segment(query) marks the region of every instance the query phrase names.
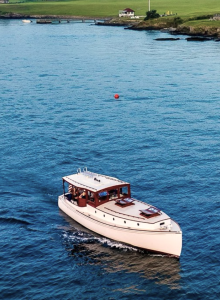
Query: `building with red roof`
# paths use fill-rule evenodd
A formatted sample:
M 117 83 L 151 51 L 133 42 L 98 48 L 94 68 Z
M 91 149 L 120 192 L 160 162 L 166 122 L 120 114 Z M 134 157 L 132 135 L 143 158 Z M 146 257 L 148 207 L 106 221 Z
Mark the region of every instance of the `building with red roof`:
M 129 8 L 125 8 L 124 10 L 120 10 L 119 13 L 119 17 L 134 17 L 134 15 L 135 11 Z

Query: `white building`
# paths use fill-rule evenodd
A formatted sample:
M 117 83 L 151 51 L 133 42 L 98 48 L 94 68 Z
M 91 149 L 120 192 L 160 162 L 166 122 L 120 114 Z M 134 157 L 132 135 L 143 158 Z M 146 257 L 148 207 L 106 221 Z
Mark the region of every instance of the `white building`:
M 127 9 L 121 10 L 119 12 L 119 17 L 134 17 L 135 11 L 129 8 L 125 8 Z

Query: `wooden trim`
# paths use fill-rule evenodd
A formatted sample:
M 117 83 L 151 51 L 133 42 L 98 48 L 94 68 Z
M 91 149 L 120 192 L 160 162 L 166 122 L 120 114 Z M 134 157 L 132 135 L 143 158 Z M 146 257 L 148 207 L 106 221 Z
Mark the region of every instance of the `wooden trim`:
M 130 195 L 130 185 L 129 183 L 125 183 L 125 184 L 118 185 L 109 187 L 99 190 L 95 192 L 97 199 L 96 207 L 97 207 L 105 203 L 113 200 L 112 198 L 110 201 L 109 196 L 110 195 L 106 196 L 109 198 L 105 201 L 101 202 L 99 202 L 99 196 L 98 194 L 105 191 L 109 192 L 111 190 L 115 190 L 113 189 L 117 190 L 118 194 L 117 192 L 117 197 L 120 198 L 131 198 Z M 121 197 L 120 194 L 120 188 L 125 187 L 125 186 L 128 187 L 128 195 L 124 196 Z

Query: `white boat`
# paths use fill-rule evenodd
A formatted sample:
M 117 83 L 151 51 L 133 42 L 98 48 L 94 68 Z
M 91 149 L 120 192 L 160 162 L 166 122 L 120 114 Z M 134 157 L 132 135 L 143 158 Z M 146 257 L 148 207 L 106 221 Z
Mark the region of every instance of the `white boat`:
M 182 245 L 182 232 L 180 226 L 165 213 L 156 207 L 131 197 L 130 184 L 116 178 L 98 174 L 87 171 L 87 167 L 82 170 L 78 169 L 76 174 L 63 177 L 63 194 L 58 197 L 58 205 L 60 209 L 70 217 L 85 227 L 105 237 L 155 253 L 164 254 L 173 257 L 179 258 L 181 253 Z
M 29 20 L 22 20 L 23 23 L 31 23 L 33 21 Z

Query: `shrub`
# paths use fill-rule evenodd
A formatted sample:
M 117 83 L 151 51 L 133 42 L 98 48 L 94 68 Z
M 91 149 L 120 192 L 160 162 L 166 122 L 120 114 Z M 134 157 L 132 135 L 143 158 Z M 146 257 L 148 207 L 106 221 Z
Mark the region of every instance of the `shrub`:
M 157 10 L 153 10 L 146 12 L 146 16 L 144 20 L 155 19 L 153 18 L 158 18 L 161 16 L 155 11 Z
M 176 27 L 184 22 L 183 21 L 180 17 L 176 17 L 173 19 L 174 27 Z
M 200 15 L 202 16 L 193 17 L 195 18 L 190 18 L 190 20 L 198 20 L 209 19 L 214 16 L 212 15 Z

